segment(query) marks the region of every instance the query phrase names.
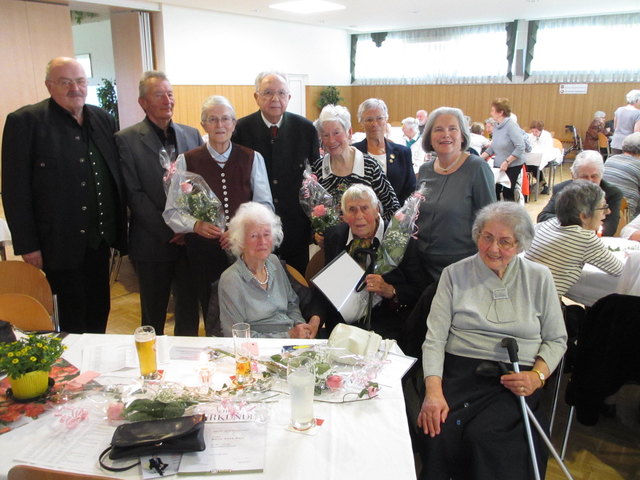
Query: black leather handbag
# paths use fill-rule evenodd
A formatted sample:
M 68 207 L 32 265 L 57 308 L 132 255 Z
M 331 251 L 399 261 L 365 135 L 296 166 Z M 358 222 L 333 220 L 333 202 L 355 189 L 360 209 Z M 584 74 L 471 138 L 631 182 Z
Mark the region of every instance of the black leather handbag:
M 111 441 L 111 445 L 100 454 L 99 461 L 102 468 L 111 471 L 125 471 L 139 464 L 139 462 L 123 467 L 116 467 L 105 465 L 102 461 L 108 452 L 110 460 L 158 455 L 164 453 L 181 453 L 201 451 L 205 450 L 204 432 L 205 416 L 200 414 L 189 416 L 157 420 L 143 421 L 120 425 L 116 429 Z

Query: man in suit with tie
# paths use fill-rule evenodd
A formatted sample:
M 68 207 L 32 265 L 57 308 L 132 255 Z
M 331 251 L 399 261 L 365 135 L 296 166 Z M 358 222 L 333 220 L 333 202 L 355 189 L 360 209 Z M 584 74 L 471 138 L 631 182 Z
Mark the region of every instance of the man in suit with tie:
M 262 72 L 256 77 L 254 98 L 260 110 L 238 120 L 232 141 L 261 153 L 264 158 L 276 213 L 280 216 L 283 225 L 284 239 L 278 252 L 283 259 L 299 271 L 304 273 L 308 260 L 308 247 L 311 237 L 310 222 L 299 204 L 299 192 L 306 160 L 310 164 L 319 157 L 319 142 L 316 130 L 312 123 L 304 117 L 286 111 L 291 96 L 289 91 L 287 75 L 279 72 Z
M 57 57 L 47 64 L 45 83 L 51 97 L 33 105 L 28 105 L 8 115 L 4 129 L 2 151 L 2 184 L 4 207 L 11 233 L 15 253 L 22 256 L 24 261 L 44 270 L 53 292 L 57 295 L 60 326 L 63 331 L 74 333 L 105 333 L 110 307 L 109 263 L 110 247 L 119 249 L 122 254 L 126 254 L 126 217 L 125 194 L 116 146 L 112 138 L 116 128 L 114 118 L 102 109 L 85 103 L 88 82 L 82 66 L 73 58 Z
M 163 148 L 169 153 L 180 154 L 204 144 L 197 129 L 172 122 L 174 103 L 172 86 L 164 73 L 155 71 L 144 72 L 139 84 L 139 103 L 146 115 L 144 120 L 119 132 L 116 136 L 128 195 L 128 204 L 130 212 L 129 239 L 131 248 L 129 254 L 134 263 L 139 282 L 143 325 L 152 325 L 159 335 L 163 335 L 168 302 L 173 282 L 175 298 L 175 335 L 198 336 L 199 316 L 197 295 L 187 259 L 184 234 L 175 234 L 166 224 L 162 216 L 166 201 L 163 180 L 165 172 L 159 161 L 159 153 Z

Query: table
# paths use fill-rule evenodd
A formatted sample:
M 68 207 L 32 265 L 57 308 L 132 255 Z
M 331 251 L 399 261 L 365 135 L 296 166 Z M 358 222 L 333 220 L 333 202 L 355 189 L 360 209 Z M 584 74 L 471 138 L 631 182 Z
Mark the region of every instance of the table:
M 613 249 L 620 248 L 614 253 L 624 264 L 624 268 L 620 277 L 615 277 L 604 272 L 593 265 L 585 264 L 578 282 L 571 287 L 565 296 L 586 306 L 591 306 L 599 299 L 610 294 L 615 293 L 640 296 L 640 242 L 614 237 L 602 237 L 603 243 Z
M 315 437 L 285 431 L 289 418 L 289 402 L 288 397 L 273 404 L 267 428 L 267 441 L 264 473 L 233 474 L 241 480 L 302 478 L 309 479 L 390 478 L 415 479 L 415 470 L 400 379 L 406 364 L 406 357 L 390 355 L 391 362 L 385 366 L 377 380 L 383 386 L 378 397 L 367 401 L 342 404 L 313 402 L 315 416 L 326 420 Z M 37 438 L 51 434 L 54 417 L 49 413 L 35 421 L 0 436 L 0 479 L 6 479 L 8 470 L 16 463 L 13 459 Z M 132 335 L 104 335 L 68 335 L 64 342 L 69 346 L 63 357 L 80 368 L 83 361 L 83 352 L 99 345 L 108 345 L 115 350 L 117 346 L 132 343 Z M 194 337 L 161 337 L 170 346 L 201 347 L 223 345 L 230 347 L 232 340 L 228 338 Z M 121 473 L 103 472 L 97 465 L 98 452 L 88 449 L 80 453 L 94 460 L 92 469 L 86 473 L 130 479 L 140 478 L 139 469 Z M 279 352 L 282 346 L 309 342 L 275 339 L 257 339 L 261 356 Z M 159 367 L 168 374 L 185 365 L 185 361 L 173 360 L 169 363 L 160 361 Z M 211 479 L 212 475 L 195 475 L 188 478 Z M 104 447 L 108 446 L 109 434 Z M 138 374 L 132 370 L 131 376 Z

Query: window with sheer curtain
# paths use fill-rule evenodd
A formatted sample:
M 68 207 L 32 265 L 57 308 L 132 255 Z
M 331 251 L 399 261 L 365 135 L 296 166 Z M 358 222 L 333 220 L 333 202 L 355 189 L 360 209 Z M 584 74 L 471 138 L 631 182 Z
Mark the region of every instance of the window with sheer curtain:
M 354 72 L 355 84 L 430 84 L 467 83 L 487 83 L 506 80 L 507 62 L 507 52 L 505 23 L 495 24 L 395 32 L 390 32 L 379 48 L 375 46 L 370 34 L 357 34 Z
M 531 76 L 529 81 L 537 83 L 553 82 L 627 82 L 640 80 L 640 55 L 638 48 L 640 37 L 640 13 L 636 14 L 618 15 L 547 20 L 540 20 L 531 65 Z

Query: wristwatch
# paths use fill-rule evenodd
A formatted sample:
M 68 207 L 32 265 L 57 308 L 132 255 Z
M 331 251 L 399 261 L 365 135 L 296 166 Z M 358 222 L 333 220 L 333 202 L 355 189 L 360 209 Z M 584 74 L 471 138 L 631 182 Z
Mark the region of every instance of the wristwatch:
M 545 374 L 540 371 L 534 368 L 531 371 L 537 374 L 541 382 L 541 388 L 544 387 L 546 379 Z

